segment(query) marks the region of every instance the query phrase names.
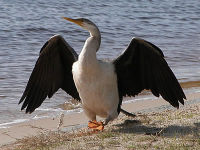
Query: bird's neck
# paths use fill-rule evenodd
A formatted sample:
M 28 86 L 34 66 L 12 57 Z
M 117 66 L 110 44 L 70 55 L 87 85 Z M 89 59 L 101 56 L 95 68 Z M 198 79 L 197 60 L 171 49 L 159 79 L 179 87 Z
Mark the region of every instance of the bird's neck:
M 90 36 L 86 41 L 82 50 L 79 56 L 79 61 L 83 62 L 81 63 L 84 64 L 88 64 L 86 65 L 97 63 L 96 53 L 98 50 L 100 46 L 101 40 L 101 35 L 98 29 L 99 28 L 95 28 L 95 29 L 88 31 L 90 32 Z
M 97 26 L 96 28 L 89 30 L 90 34 L 90 37 L 88 38 L 92 38 L 97 41 L 95 41 L 97 46 L 96 49 L 96 53 L 98 51 L 101 43 L 101 34 Z

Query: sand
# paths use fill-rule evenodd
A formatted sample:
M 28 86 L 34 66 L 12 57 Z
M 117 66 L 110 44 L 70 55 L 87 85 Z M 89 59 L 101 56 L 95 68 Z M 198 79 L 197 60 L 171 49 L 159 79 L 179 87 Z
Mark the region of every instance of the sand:
M 37 120 L 33 120 L 26 122 L 15 124 L 12 126 L 8 128 L 2 129 L 0 129 L 0 146 L 1 146 L 13 143 L 20 139 L 22 139 L 26 137 L 33 136 L 50 131 L 57 131 L 60 119 L 59 116 L 56 118 L 46 118 Z M 130 103 L 125 103 L 121 106 L 126 110 L 132 112 L 143 112 L 162 111 L 165 109 L 176 109 L 171 106 L 165 101 L 161 98 L 157 98 L 150 100 L 138 101 Z M 77 113 L 66 115 L 65 115 L 63 119 L 63 123 L 60 128 L 61 131 L 69 131 L 74 130 L 78 128 L 87 128 L 88 119 L 85 114 L 82 111 L 81 113 Z M 187 99 L 187 104 L 189 105 L 195 103 L 200 103 L 200 92 L 194 92 L 196 93 L 188 94 L 186 95 Z M 180 106 L 183 107 L 185 106 Z

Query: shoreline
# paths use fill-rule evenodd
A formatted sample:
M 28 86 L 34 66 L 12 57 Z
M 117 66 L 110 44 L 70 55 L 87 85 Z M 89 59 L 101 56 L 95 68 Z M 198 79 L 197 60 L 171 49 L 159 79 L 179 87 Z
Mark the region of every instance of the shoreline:
M 70 98 L 68 103 L 68 100 L 64 103 L 58 105 L 53 108 L 39 108 L 38 111 L 42 111 L 40 114 L 36 113 L 34 116 L 22 118 L 18 118 L 14 120 L 11 120 L 7 122 L 0 123 L 0 129 L 10 128 L 12 126 L 16 124 L 25 122 L 33 120 L 43 119 L 44 118 L 55 117 L 62 113 L 69 115 L 68 114 L 80 112 L 82 108 L 80 105 L 80 103 L 75 100 L 71 99 Z M 151 92 L 145 90 L 137 96 L 135 97 L 125 97 L 123 103 L 133 103 L 139 100 L 140 101 L 146 100 L 157 99 L 155 96 L 153 96 Z M 193 93 L 200 90 L 200 81 L 186 81 L 180 83 L 181 87 L 184 88 L 185 93 Z M 42 110 L 44 109 L 45 111 L 43 112 Z
M 56 117 L 44 118 L 40 119 L 32 120 L 15 124 L 8 128 L 1 128 L 0 131 L 0 146 L 1 146 L 13 143 L 20 139 L 31 136 L 36 136 L 36 135 L 50 131 L 59 131 L 57 127 L 58 127 L 60 119 L 60 115 Z M 176 109 L 171 106 L 166 101 L 161 98 L 156 98 L 156 97 L 150 100 L 140 100 L 132 102 L 127 102 L 123 103 L 122 108 L 130 112 L 136 113 L 139 112 L 143 112 L 162 111 L 168 109 Z M 84 113 L 84 112 L 78 112 L 70 114 L 64 115 L 63 121 L 63 125 L 60 127 L 60 131 L 70 131 L 75 130 L 81 128 L 87 128 L 88 119 Z M 186 94 L 187 99 L 186 101 L 186 105 L 189 105 L 193 103 L 200 103 L 200 91 L 198 92 L 190 93 Z M 181 109 L 185 106 L 180 106 Z M 96 119 L 100 119 L 102 118 L 98 118 Z M 119 115 L 122 116 L 122 114 Z

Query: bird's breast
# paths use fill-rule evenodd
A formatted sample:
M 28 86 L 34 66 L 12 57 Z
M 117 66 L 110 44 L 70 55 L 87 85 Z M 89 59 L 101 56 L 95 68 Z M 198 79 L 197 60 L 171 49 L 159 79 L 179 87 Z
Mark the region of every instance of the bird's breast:
M 111 64 L 103 62 L 99 62 L 98 66 L 87 66 L 87 68 L 85 68 L 78 63 L 80 62 L 75 62 L 77 63 L 74 63 L 72 71 L 75 84 L 80 96 L 82 101 L 82 105 L 86 108 L 95 109 L 92 111 L 95 111 L 97 115 L 103 116 L 100 114 L 104 114 L 104 115 L 112 109 L 117 109 L 118 105 L 119 97 L 118 99 L 117 79 L 116 75 L 114 71 L 114 66 Z

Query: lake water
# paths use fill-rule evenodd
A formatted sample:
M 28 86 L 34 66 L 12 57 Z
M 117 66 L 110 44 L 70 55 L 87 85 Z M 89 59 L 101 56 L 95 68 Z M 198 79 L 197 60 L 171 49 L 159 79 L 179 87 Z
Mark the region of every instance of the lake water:
M 36 0 L 32 1 L 28 0 L 1 0 L 0 3 L 0 124 L 10 122 L 14 120 L 19 122 L 36 116 L 45 116 L 50 113 L 61 112 L 59 105 L 71 98 L 62 91 L 59 91 L 51 100 L 46 100 L 40 108 L 30 115 L 25 114 L 21 112 L 18 103 L 38 56 L 39 51 L 45 42 L 52 36 L 56 34 L 62 35 L 69 44 L 79 53 L 85 41 L 89 34 L 76 25 L 66 21 L 61 18 L 63 16 L 74 18 L 83 17 L 92 20 L 99 28 L 102 34 L 102 42 L 101 47 L 98 53 L 98 58 L 103 59 L 112 59 L 118 56 L 126 47 L 133 37 L 138 37 L 143 38 L 153 43 L 162 49 L 170 66 L 173 70 L 180 82 L 193 81 L 198 81 L 200 78 L 200 0 L 194 0 L 189 1 L 183 0 L 164 0 L 160 1 L 156 0 L 126 0 L 122 1 L 116 0 L 95 0 L 91 1 L 75 0 L 51 0 L 47 1 L 41 0 Z

